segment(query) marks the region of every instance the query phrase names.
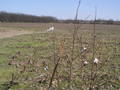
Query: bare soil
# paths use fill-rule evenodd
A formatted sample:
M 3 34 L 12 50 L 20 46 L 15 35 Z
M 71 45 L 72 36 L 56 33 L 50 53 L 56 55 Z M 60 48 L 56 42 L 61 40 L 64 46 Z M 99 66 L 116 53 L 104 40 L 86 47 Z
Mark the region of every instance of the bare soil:
M 13 37 L 16 36 L 27 34 L 31 34 L 34 33 L 30 31 L 18 30 L 3 30 L 5 31 L 0 31 L 0 39 Z

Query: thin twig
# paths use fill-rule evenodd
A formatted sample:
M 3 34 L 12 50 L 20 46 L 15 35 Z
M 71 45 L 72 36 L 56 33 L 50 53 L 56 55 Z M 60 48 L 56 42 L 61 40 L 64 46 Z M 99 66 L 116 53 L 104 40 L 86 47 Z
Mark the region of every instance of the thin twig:
M 60 57 L 59 57 L 55 66 L 53 70 L 52 77 L 51 77 L 49 85 L 48 90 L 51 88 L 53 79 L 54 79 L 55 74 L 57 70 L 58 64 L 59 66 Z
M 81 2 L 81 0 L 79 0 L 79 1 L 76 12 L 75 19 L 74 28 L 73 35 L 72 48 L 72 52 L 70 64 L 70 70 L 69 83 L 69 89 L 71 87 L 71 83 L 72 73 L 72 63 L 74 59 L 74 55 L 75 41 L 75 36 L 78 29 L 77 25 L 76 27 L 77 18 L 78 20 L 79 9 Z
M 93 84 L 92 86 L 93 80 L 94 69 L 94 65 L 93 61 L 95 57 L 95 50 L 96 38 L 96 21 L 97 13 L 97 9 L 95 7 L 95 15 L 94 22 L 93 35 L 93 47 L 92 56 L 92 60 L 91 73 L 91 79 L 90 77 L 91 80 L 89 90 L 93 90 Z

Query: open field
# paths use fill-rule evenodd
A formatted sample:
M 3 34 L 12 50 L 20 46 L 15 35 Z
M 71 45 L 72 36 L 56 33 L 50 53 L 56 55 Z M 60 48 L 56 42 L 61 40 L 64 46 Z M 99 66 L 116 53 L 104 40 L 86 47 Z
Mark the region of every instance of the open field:
M 79 25 L 79 29 L 75 37 L 74 50 L 73 49 L 73 32 L 74 28 L 75 28 L 73 24 L 54 23 L 48 23 L 50 24 L 44 23 L 0 23 L 0 90 L 48 90 L 49 83 L 53 74 L 54 69 L 58 61 L 57 69 L 56 69 L 54 77 L 52 81 L 51 90 L 68 90 L 71 84 L 72 90 L 87 90 L 91 87 L 94 87 L 94 90 L 120 90 L 120 25 L 101 25 L 97 24 L 95 28 L 96 32 L 95 42 L 95 46 L 93 47 L 94 40 L 93 36 L 94 24 L 85 24 Z M 45 32 L 50 26 L 54 25 L 55 29 L 53 32 Z M 97 64 L 92 63 L 95 57 L 101 61 Z M 71 80 L 70 77 L 70 70 L 71 58 L 72 60 L 72 69 Z M 83 48 L 87 48 L 87 50 L 83 52 Z M 83 63 L 87 60 L 87 64 Z M 95 54 L 93 59 L 93 52 Z M 61 60 L 58 62 L 59 58 Z M 94 47 L 94 51 L 93 50 Z

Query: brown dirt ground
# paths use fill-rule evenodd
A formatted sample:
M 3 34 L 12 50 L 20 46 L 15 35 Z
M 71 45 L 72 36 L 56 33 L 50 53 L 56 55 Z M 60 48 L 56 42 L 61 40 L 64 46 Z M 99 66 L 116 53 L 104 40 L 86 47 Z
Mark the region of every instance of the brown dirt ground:
M 0 31 L 0 39 L 13 37 L 16 36 L 27 34 L 32 34 L 33 32 L 21 30 L 17 31 L 19 30 L 6 30 L 4 31 Z

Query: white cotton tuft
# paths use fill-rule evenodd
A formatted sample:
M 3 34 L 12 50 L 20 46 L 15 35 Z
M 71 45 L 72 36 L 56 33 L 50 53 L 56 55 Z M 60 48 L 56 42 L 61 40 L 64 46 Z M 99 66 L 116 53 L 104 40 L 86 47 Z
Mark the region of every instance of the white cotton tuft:
M 85 47 L 82 49 L 87 50 L 87 48 Z
M 87 49 L 88 48 L 84 47 L 81 49 L 81 53 L 85 52 Z
M 100 63 L 99 62 L 99 61 L 96 57 L 93 62 L 96 64 Z
M 84 65 L 87 65 L 89 63 L 86 61 L 84 61 Z
M 46 72 L 48 70 L 48 66 L 45 66 L 44 69 Z

